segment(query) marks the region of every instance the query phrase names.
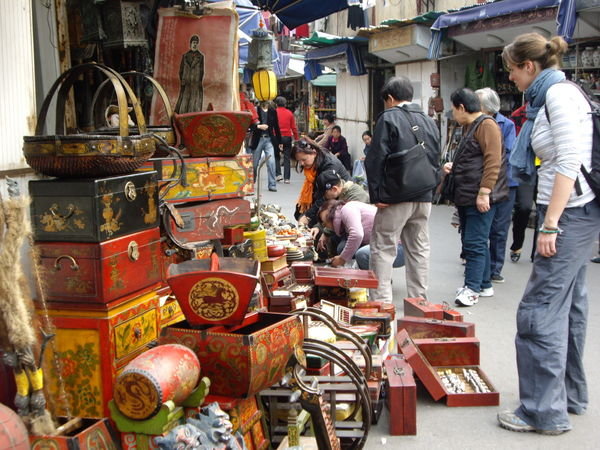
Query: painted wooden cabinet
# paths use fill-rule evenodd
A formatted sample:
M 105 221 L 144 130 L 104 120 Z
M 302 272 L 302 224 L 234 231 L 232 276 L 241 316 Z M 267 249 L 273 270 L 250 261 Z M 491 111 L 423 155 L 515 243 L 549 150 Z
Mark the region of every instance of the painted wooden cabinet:
M 185 158 L 185 185 L 177 184 L 164 193 L 164 200 L 177 203 L 192 201 L 206 201 L 219 199 L 243 197 L 254 193 L 252 155 L 247 154 L 230 157 Z M 181 173 L 181 166 L 170 160 L 157 160 L 157 161 L 145 163 L 139 171 L 156 170 L 160 180 L 175 180 L 179 178 Z
M 49 303 L 48 315 L 56 328 L 56 336 L 47 347 L 44 357 L 45 386 L 49 401 L 48 406 L 55 415 L 101 418 L 109 416 L 108 402 L 113 396 L 113 387 L 117 376 L 127 363 L 156 343 L 158 334 L 160 313 L 157 294 L 153 291 L 109 309 L 80 309 L 74 304 L 72 308 L 52 309 L 52 303 Z M 37 314 L 44 314 L 38 309 Z

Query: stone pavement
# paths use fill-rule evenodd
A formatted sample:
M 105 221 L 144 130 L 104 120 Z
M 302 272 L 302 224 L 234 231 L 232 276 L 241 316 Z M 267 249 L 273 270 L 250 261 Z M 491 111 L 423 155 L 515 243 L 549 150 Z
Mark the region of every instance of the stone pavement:
M 416 436 L 389 436 L 387 414 L 385 410 L 378 424 L 372 428 L 365 449 L 391 448 L 424 449 L 529 449 L 600 449 L 600 437 L 594 433 L 600 425 L 600 325 L 600 264 L 588 264 L 589 317 L 585 365 L 589 383 L 590 403 L 587 413 L 582 416 L 571 416 L 573 430 L 560 436 L 544 436 L 533 433 L 513 433 L 500 428 L 497 424 L 496 413 L 504 409 L 514 409 L 518 404 L 518 385 L 514 345 L 516 310 L 531 270 L 529 257 L 533 231 L 528 229 L 522 257 L 518 263 L 512 263 L 508 257 L 502 273 L 506 280 L 504 284 L 494 284 L 495 297 L 481 299 L 475 307 L 461 309 L 466 320 L 476 324 L 476 334 L 481 342 L 481 366 L 500 394 L 500 407 L 467 407 L 453 408 L 445 406 L 444 400 L 435 403 L 423 388 L 418 391 Z M 453 304 L 453 293 L 462 284 L 464 268 L 459 261 L 460 242 L 458 234 L 450 224 L 452 208 L 445 206 L 434 206 L 430 223 L 431 253 L 429 300 L 436 303 L 446 301 Z M 282 212 L 292 219 L 295 203 L 304 179 L 303 175 L 295 173 L 292 168 L 292 184 L 277 183 L 278 193 L 263 189 L 263 203 L 275 203 L 282 206 Z M 394 270 L 393 292 L 398 316 L 402 316 L 402 302 L 405 292 L 404 268 Z M 597 241 L 590 253 L 590 258 L 598 249 Z M 266 172 L 261 181 L 266 188 Z

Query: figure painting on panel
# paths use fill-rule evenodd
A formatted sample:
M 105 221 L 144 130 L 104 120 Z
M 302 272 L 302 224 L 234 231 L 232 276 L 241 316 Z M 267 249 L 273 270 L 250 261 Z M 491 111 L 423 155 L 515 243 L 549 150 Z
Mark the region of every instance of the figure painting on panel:
M 203 102 L 203 92 L 204 64 L 204 54 L 198 50 L 200 40 L 198 35 L 193 35 L 190 39 L 190 50 L 183 54 L 181 61 L 179 70 L 180 88 L 179 96 L 176 104 L 175 111 L 180 114 L 191 112 L 201 111 Z

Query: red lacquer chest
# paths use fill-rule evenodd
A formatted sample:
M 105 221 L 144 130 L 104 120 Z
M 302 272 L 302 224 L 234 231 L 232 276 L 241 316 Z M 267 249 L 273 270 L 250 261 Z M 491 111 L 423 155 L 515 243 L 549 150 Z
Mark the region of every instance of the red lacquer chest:
M 144 288 L 150 289 L 161 280 L 160 232 L 158 227 L 99 243 L 49 242 L 36 241 L 36 246 L 41 257 L 47 299 L 63 302 L 109 303 L 132 294 L 141 295 Z
M 456 337 L 454 338 L 413 339 L 414 342 L 430 364 L 433 366 L 444 366 L 480 365 L 480 342 L 478 338 L 474 337 Z
M 390 435 L 416 435 L 416 384 L 413 375 L 413 370 L 401 354 L 400 356 L 384 361 L 384 366 L 387 377 L 387 394 L 386 401 L 389 412 L 389 431 Z
M 169 236 L 176 242 L 183 245 L 205 240 L 220 239 L 224 238 L 224 227 L 249 223 L 251 215 L 250 210 L 250 202 L 243 199 L 228 199 L 199 203 L 188 203 L 164 209 L 164 225 Z
M 399 351 L 403 354 L 414 371 L 434 400 L 438 400 L 446 396 L 446 406 L 499 406 L 499 394 L 483 371 L 477 366 L 472 365 L 466 366 L 432 366 L 418 348 L 405 330 L 400 330 L 397 335 L 397 339 Z

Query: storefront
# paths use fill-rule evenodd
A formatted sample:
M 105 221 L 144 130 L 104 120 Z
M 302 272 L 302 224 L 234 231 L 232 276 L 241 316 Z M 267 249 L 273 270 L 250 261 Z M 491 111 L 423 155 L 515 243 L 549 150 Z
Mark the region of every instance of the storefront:
M 561 33 L 571 38 L 571 49 L 563 60 L 563 67 L 568 77 L 591 86 L 597 85 L 598 71 L 592 60 L 597 47 L 600 30 L 597 1 L 589 1 L 586 5 L 573 2 L 563 2 L 561 8 L 556 0 L 537 1 L 531 0 L 520 2 L 498 2 L 470 8 L 440 16 L 432 26 L 432 39 L 429 49 L 429 56 L 438 60 L 442 84 L 440 94 L 448 112 L 450 93 L 463 86 L 475 89 L 490 87 L 497 91 L 501 100 L 501 114 L 509 115 L 524 103 L 522 95 L 509 80 L 501 59 L 502 49 L 521 33 L 537 32 L 547 37 Z M 567 3 L 579 10 L 577 21 L 567 20 Z M 448 113 L 442 119 L 442 135 L 447 132 Z M 581 56 L 585 57 L 587 65 L 583 64 Z M 600 50 L 596 54 L 600 59 Z

